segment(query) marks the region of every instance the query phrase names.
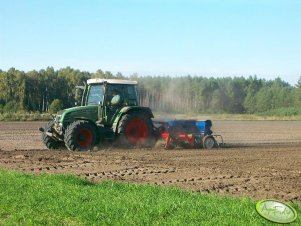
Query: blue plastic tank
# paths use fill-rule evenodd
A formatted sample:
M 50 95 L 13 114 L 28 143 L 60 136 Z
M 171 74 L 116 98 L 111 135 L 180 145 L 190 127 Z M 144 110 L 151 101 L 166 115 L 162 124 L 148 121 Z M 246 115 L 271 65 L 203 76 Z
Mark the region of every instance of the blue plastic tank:
M 205 135 L 213 133 L 211 132 L 212 122 L 211 120 L 206 120 L 204 121 L 196 121 L 196 125 L 199 131 L 200 132 L 205 134 Z

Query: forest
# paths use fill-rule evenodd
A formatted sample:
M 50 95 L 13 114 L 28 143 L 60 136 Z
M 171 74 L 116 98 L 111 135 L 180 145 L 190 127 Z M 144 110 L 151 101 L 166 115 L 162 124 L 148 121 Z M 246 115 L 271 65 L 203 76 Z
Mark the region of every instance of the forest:
M 11 68 L 6 71 L 0 70 L 0 113 L 17 112 L 45 112 L 54 111 L 74 106 L 75 100 L 75 85 L 82 85 L 88 78 L 113 78 L 134 80 L 138 81 L 138 88 L 140 104 L 144 106 L 149 106 L 153 111 L 171 113 L 210 113 L 252 114 L 289 115 L 301 115 L 301 76 L 297 85 L 293 86 L 279 78 L 272 80 L 267 80 L 251 76 L 247 78 L 243 77 L 230 77 L 218 78 L 186 75 L 173 77 L 169 76 L 142 76 L 135 74 L 127 77 L 120 73 L 113 74 L 109 71 L 98 70 L 94 73 L 73 69 L 68 67 L 57 70 L 51 67 L 46 68 L 38 71 L 34 70 L 26 72 Z

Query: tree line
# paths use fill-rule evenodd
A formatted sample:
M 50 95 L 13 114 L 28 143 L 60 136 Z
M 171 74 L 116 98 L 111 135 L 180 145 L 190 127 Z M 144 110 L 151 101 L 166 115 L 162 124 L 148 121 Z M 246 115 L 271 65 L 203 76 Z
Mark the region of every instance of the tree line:
M 247 78 L 241 77 L 210 78 L 190 75 L 177 77 L 163 76 L 139 76 L 137 73 L 127 77 L 120 73 L 114 74 L 109 71 L 98 70 L 94 73 L 72 69 L 68 67 L 57 70 L 50 67 L 37 71 L 35 70 L 26 72 L 11 68 L 6 71 L 0 70 L 0 113 L 24 111 L 31 112 L 48 112 L 54 104 L 60 108 L 66 108 L 74 106 L 75 100 L 75 85 L 82 85 L 88 78 L 106 78 L 129 79 L 138 81 L 138 88 L 140 103 L 141 105 L 150 107 L 155 111 L 174 113 L 246 113 L 250 114 L 266 112 L 279 109 L 300 109 L 301 103 L 301 76 L 297 85 L 293 86 L 279 78 L 272 80 L 259 79 L 255 76 L 251 76 Z

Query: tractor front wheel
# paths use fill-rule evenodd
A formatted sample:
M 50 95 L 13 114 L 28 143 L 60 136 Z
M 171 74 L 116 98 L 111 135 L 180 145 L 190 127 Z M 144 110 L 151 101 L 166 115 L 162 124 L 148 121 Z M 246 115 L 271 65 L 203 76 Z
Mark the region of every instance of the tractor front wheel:
M 133 146 L 146 147 L 150 147 L 154 146 L 155 142 L 155 138 L 153 134 L 153 124 L 150 118 L 143 115 L 141 114 L 136 113 L 132 114 L 124 114 L 119 123 L 118 129 L 119 135 L 119 144 L 125 146 Z
M 97 134 L 95 126 L 91 123 L 87 121 L 83 120 L 79 120 L 72 123 L 66 128 L 64 139 L 65 145 L 69 150 L 74 151 L 79 150 L 77 151 L 82 151 L 91 149 L 96 143 L 97 138 Z
M 50 121 L 45 127 L 41 137 L 44 144 L 48 149 L 59 149 L 60 147 L 64 147 L 63 142 L 58 141 L 47 135 L 46 132 L 52 132 L 52 128 L 54 125 L 54 121 Z

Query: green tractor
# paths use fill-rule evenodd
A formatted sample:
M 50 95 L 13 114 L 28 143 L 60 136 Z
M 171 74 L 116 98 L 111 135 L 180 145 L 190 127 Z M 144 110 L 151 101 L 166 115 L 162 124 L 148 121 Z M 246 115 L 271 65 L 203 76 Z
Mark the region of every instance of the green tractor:
M 52 121 L 47 124 L 45 128 L 38 129 L 42 132 L 42 140 L 48 149 L 57 149 L 66 146 L 70 151 L 81 150 L 89 150 L 101 143 L 110 143 L 114 141 L 123 146 L 132 147 L 136 146 L 141 147 L 152 147 L 155 143 L 155 131 L 152 120 L 153 114 L 150 108 L 139 106 L 136 87 L 137 83 L 135 81 L 111 79 L 89 79 L 84 87 L 76 87 L 82 90 L 81 106 L 66 109 L 58 112 Z

